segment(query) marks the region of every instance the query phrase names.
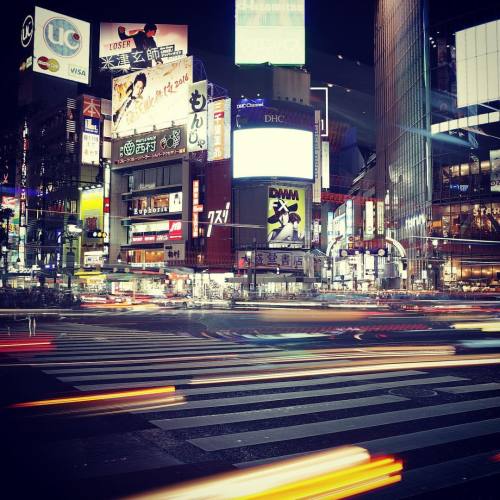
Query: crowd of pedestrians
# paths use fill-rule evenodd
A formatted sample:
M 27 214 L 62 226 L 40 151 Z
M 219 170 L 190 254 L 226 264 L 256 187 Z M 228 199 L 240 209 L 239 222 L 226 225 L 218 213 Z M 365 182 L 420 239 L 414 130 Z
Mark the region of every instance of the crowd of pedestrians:
M 46 287 L 35 287 L 22 289 L 7 287 L 5 288 L 0 288 L 0 309 L 53 308 L 60 308 L 71 307 L 78 304 L 79 301 L 69 291 L 61 291 Z

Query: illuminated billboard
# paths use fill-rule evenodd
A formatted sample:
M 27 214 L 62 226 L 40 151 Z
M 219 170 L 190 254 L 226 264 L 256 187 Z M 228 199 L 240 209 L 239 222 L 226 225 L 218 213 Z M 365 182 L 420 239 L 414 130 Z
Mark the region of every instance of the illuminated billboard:
M 313 132 L 304 130 L 275 128 L 255 128 L 251 129 L 242 129 L 234 131 L 233 139 L 234 143 L 233 150 L 233 178 L 270 177 L 313 179 Z
M 250 2 L 246 0 L 236 0 L 235 27 L 235 64 L 261 64 L 267 62 L 276 65 L 286 65 L 301 66 L 305 64 L 305 37 L 304 20 L 305 14 L 304 0 L 254 0 Z
M 208 161 L 216 161 L 230 158 L 231 154 L 231 98 L 226 98 L 208 103 L 208 154 L 207 152 Z
M 113 138 L 126 136 L 153 130 L 153 128 L 166 128 L 173 121 L 185 120 L 189 112 L 189 90 L 192 79 L 193 70 L 192 57 L 187 57 L 171 63 L 160 65 L 118 77 L 113 79 L 112 94 L 112 103 L 113 125 L 112 132 Z
M 190 112 L 187 125 L 188 129 L 187 146 L 189 152 L 193 152 L 206 150 L 207 146 L 208 96 L 207 80 L 203 80 L 190 85 L 189 94 L 189 98 Z
M 305 189 L 288 186 L 270 186 L 268 189 L 268 205 L 267 222 L 268 244 L 270 248 L 302 248 L 305 244 L 305 229 L 306 225 L 305 202 Z
M 97 188 L 95 189 L 85 190 L 81 192 L 80 203 L 80 218 L 83 223 L 83 231 L 82 235 L 83 239 L 82 244 L 90 243 L 86 240 L 91 240 L 100 236 L 103 237 L 104 226 L 103 228 L 104 198 L 103 188 Z
M 133 71 L 154 66 L 158 64 L 168 63 L 187 56 L 187 33 L 188 29 L 186 25 L 178 25 L 145 23 L 100 23 L 100 43 L 99 47 L 100 69 L 104 71 L 118 71 L 122 72 Z
M 35 20 L 33 70 L 36 72 L 85 84 L 89 84 L 90 23 L 35 6 Z
M 500 79 L 500 20 L 498 20 L 456 32 L 457 95 L 457 107 L 463 107 L 498 100 L 500 96 L 500 88 L 498 83 Z

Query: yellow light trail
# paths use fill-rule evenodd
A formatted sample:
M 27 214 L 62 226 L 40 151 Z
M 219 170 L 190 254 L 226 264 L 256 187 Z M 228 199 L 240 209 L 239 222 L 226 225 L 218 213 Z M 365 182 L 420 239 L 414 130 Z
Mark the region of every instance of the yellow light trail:
M 191 500 L 200 498 L 248 500 L 260 500 L 272 498 L 283 500 L 293 500 L 317 498 L 340 499 L 400 481 L 403 467 L 401 462 L 391 457 L 381 457 L 373 459 L 366 449 L 356 446 L 346 446 L 330 450 L 313 453 L 247 469 L 223 474 L 131 497 L 137 500 L 152 500 L 168 498 L 170 500 Z
M 175 392 L 175 386 L 166 386 L 164 387 L 150 388 L 146 389 L 123 391 L 111 393 L 97 394 L 90 395 L 41 400 L 14 404 L 9 406 L 12 408 L 22 408 L 69 404 L 117 399 L 150 395 L 157 395 Z

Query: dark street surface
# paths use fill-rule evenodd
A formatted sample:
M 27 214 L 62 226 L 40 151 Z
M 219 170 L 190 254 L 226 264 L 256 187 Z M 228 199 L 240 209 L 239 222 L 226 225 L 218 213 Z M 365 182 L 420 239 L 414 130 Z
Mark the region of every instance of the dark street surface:
M 371 308 L 232 310 L 168 310 L 147 306 L 130 310 L 71 312 L 59 319 L 39 320 L 35 336 L 29 336 L 25 321 L 8 321 L 1 328 L 2 442 L 7 464 L 3 474 L 12 493 L 7 498 L 117 498 L 224 471 L 241 469 L 295 455 L 346 445 L 359 445 L 374 455 L 393 455 L 404 460 L 403 481 L 366 495 L 371 498 L 497 498 L 500 475 L 500 433 L 499 310 L 486 304 L 473 309 L 445 309 L 408 311 Z M 115 394 L 131 390 L 147 390 L 137 398 L 99 399 L 54 404 L 46 400 L 102 394 Z M 46 401 L 26 408 L 12 405 L 42 400 Z M 175 392 L 165 392 L 169 386 L 175 386 Z

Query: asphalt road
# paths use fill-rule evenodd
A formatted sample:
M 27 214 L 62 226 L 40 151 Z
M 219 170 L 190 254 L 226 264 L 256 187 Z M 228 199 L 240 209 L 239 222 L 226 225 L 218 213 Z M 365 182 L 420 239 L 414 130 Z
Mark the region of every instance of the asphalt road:
M 500 473 L 500 379 L 495 310 L 426 314 L 370 309 L 231 311 L 168 311 L 147 307 L 125 311 L 113 310 L 70 313 L 58 321 L 38 322 L 36 336 L 29 338 L 24 321 L 3 326 L 0 374 L 4 454 L 8 459 L 4 477 L 17 498 L 39 497 L 62 498 L 116 498 L 224 471 L 242 469 L 292 456 L 350 444 L 361 445 L 373 455 L 393 455 L 404 460 L 403 481 L 366 496 L 373 498 L 437 497 L 472 498 L 496 498 Z M 139 403 L 132 398 L 53 404 L 46 400 L 175 386 L 175 393 L 141 395 Z M 20 402 L 46 401 L 31 407 L 11 407 Z

